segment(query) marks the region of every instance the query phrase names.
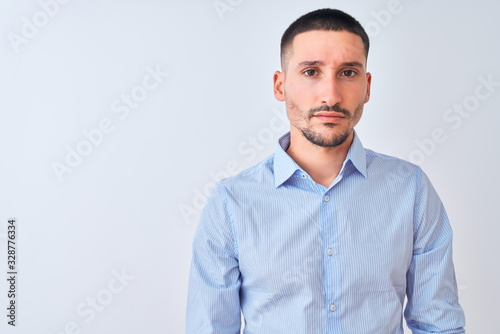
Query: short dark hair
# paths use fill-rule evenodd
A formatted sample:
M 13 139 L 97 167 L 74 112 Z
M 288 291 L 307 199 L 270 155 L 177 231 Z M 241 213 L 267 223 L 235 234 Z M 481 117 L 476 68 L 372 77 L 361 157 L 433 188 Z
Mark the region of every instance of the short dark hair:
M 369 45 L 369 39 L 364 29 L 358 21 L 350 15 L 342 11 L 335 9 L 326 8 L 324 9 L 319 9 L 308 13 L 300 17 L 289 26 L 284 33 L 281 40 L 281 63 L 283 70 L 285 63 L 285 57 L 287 50 L 292 43 L 295 36 L 301 33 L 315 30 L 330 31 L 347 31 L 360 36 L 364 45 L 366 59 L 368 57 Z

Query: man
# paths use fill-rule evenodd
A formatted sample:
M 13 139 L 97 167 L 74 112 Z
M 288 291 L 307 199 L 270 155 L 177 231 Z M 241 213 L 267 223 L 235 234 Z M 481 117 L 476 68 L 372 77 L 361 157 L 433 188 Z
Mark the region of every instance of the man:
M 402 320 L 405 294 L 408 299 L 404 314 L 409 328 L 415 333 L 464 333 L 464 315 L 458 301 L 452 257 L 452 232 L 444 209 L 434 189 L 420 168 L 407 162 L 364 149 L 354 129 L 370 96 L 371 75 L 365 71 L 370 41 L 358 21 L 339 10 L 323 9 L 302 16 L 285 31 L 281 43 L 282 72 L 274 73 L 274 95 L 280 101 L 285 101 L 291 131 L 280 138 L 275 154 L 253 167 L 216 185 L 203 211 L 194 240 L 189 287 L 186 326 L 187 333 L 238 333 L 241 325 L 240 309 L 245 320 L 245 333 L 325 333 L 382 334 L 403 333 Z

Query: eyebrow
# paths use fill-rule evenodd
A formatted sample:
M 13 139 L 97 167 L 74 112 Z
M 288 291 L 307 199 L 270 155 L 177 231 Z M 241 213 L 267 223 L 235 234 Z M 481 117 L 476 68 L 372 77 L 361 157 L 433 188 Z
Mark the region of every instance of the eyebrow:
M 314 61 L 303 61 L 298 64 L 299 67 L 308 66 L 313 66 L 320 65 L 324 64 L 320 61 L 316 60 Z
M 355 61 L 351 62 L 346 62 L 342 64 L 343 66 L 352 67 L 357 67 L 362 68 L 365 66 L 362 63 Z
M 323 65 L 323 62 L 318 60 L 314 60 L 312 61 L 306 60 L 308 61 L 303 61 L 298 64 L 298 67 L 311 66 Z M 352 61 L 350 62 L 345 62 L 341 64 L 341 66 L 354 67 L 364 68 L 364 65 L 361 63 L 356 61 Z

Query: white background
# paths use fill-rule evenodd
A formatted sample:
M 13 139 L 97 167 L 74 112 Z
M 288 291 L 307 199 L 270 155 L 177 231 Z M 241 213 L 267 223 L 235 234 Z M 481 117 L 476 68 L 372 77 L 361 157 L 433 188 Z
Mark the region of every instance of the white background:
M 488 0 L 474 1 L 387 0 L 365 1 L 243 1 L 239 0 L 173 1 L 75 1 L 46 7 L 47 15 L 38 1 L 1 0 L 0 7 L 0 246 L 2 277 L 6 275 L 6 239 L 7 219 L 14 216 L 18 221 L 18 272 L 17 327 L 7 326 L 7 281 L 3 277 L 0 284 L 1 333 L 183 333 L 192 239 L 201 206 L 215 179 L 247 168 L 274 151 L 276 140 L 288 126 L 283 120 L 283 104 L 275 101 L 272 92 L 272 73 L 279 68 L 279 40 L 286 27 L 299 16 L 316 8 L 333 7 L 348 11 L 364 25 L 372 39 L 368 67 L 373 76 L 371 97 L 357 130 L 365 147 L 417 162 L 429 176 L 446 206 L 454 231 L 454 258 L 461 303 L 466 313 L 468 333 L 499 333 L 500 269 L 497 246 L 500 229 L 498 214 L 500 157 L 499 150 L 500 57 L 498 3 Z M 122 94 L 134 95 L 139 101 L 126 116 Z M 70 168 L 66 161 L 70 151 L 79 149 L 85 155 Z M 100 137 L 95 130 L 104 121 L 109 131 Z M 94 145 L 87 141 L 84 131 L 94 132 Z M 454 105 L 466 105 L 463 115 L 453 111 Z M 163 72 L 155 82 L 148 71 Z M 99 311 L 93 311 L 89 303 L 95 298 Z M 67 167 L 58 175 L 53 165 Z M 486 88 L 481 80 L 498 83 Z M 115 278 L 124 272 L 123 283 Z M 432 142 L 432 133 L 442 133 Z M 150 90 L 141 87 L 145 79 Z

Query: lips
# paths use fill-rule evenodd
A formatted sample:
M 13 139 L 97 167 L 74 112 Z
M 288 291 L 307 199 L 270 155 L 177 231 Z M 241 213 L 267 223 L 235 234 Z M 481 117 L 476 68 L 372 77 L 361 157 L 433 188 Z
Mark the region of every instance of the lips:
M 314 117 L 322 121 L 327 122 L 333 123 L 338 122 L 344 118 L 346 117 L 341 113 L 335 112 L 319 112 L 315 114 L 314 113 Z

